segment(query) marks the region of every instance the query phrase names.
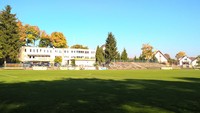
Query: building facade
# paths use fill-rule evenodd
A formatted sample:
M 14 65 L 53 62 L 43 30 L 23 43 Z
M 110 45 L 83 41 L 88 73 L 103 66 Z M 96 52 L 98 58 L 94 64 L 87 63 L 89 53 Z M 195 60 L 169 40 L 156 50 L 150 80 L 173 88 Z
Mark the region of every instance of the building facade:
M 197 58 L 193 57 L 189 57 L 186 56 L 179 58 L 179 66 L 189 66 L 196 67 L 198 65 L 197 60 Z
M 62 58 L 62 62 L 61 65 L 64 66 L 71 65 L 71 60 L 74 59 L 75 59 L 75 64 L 78 66 L 93 66 L 95 62 L 95 50 L 87 49 L 79 49 L 61 48 L 50 48 L 36 47 L 32 47 L 23 46 L 20 50 L 19 59 L 22 63 L 29 62 L 34 63 L 32 64 L 37 64 L 46 63 L 55 65 L 54 64 L 54 60 L 56 57 L 60 57 Z
M 159 63 L 167 63 L 168 61 L 166 57 L 161 51 L 157 51 L 155 54 L 155 56 L 157 59 Z

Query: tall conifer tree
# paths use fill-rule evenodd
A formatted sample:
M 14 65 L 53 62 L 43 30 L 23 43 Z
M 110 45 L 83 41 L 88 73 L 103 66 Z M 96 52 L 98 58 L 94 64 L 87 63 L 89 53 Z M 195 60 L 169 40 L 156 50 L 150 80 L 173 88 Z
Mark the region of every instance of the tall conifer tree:
M 108 36 L 106 40 L 106 46 L 105 44 L 106 49 L 105 50 L 105 54 L 106 62 L 109 63 L 116 58 L 118 52 L 117 51 L 117 46 L 116 48 L 117 43 L 113 34 L 111 33 L 112 32 L 108 33 Z
M 121 55 L 121 59 L 124 61 L 127 61 L 128 59 L 128 57 L 125 47 Z
M 18 56 L 19 50 L 21 46 L 21 42 L 19 40 L 19 29 L 17 25 L 17 21 L 16 14 L 11 14 L 11 8 L 9 5 L 5 7 L 5 10 L 1 11 L 0 14 L 0 59 L 1 57 L 4 61 L 11 62 L 16 62 L 18 60 Z

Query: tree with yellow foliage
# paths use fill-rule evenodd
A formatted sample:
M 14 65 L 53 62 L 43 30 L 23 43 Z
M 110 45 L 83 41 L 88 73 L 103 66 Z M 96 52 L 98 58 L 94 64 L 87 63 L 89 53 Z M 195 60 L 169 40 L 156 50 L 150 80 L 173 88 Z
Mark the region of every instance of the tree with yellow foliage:
M 37 26 L 33 26 L 26 24 L 25 27 L 26 36 L 27 40 L 27 46 L 28 44 L 29 43 L 33 43 L 35 46 L 36 39 L 37 41 L 40 37 L 40 31 L 38 27 Z
M 140 55 L 146 59 L 144 60 L 150 60 L 153 56 L 153 54 L 152 49 L 153 51 L 153 46 L 152 46 L 148 44 L 143 44 L 141 49 L 142 51 L 142 55 Z
M 51 40 L 54 47 L 59 48 L 64 48 L 68 47 L 67 44 L 66 37 L 62 34 L 64 33 L 58 32 L 53 32 L 51 35 Z
M 50 37 L 45 31 L 41 31 L 40 39 L 39 46 L 40 47 L 48 47 L 48 46 L 52 47 L 52 43 L 51 45 L 52 42 Z
M 21 21 L 19 20 L 18 19 L 17 25 L 19 29 L 19 35 L 20 39 L 19 39 L 23 46 L 24 45 L 26 44 L 26 34 L 25 30 L 26 30 Z
M 175 57 L 177 58 L 177 60 L 182 57 L 187 55 L 186 54 L 186 53 L 182 51 L 181 51 L 177 53 Z

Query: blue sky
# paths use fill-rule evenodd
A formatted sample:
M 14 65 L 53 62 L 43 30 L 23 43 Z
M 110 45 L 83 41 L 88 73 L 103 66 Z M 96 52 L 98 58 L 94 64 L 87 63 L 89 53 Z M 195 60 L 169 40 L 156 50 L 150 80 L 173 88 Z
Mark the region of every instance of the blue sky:
M 117 45 L 120 52 L 126 47 L 129 57 L 140 56 L 142 44 L 148 43 L 154 47 L 154 50 L 159 50 L 164 53 L 169 53 L 172 58 L 180 51 L 185 51 L 188 56 L 195 56 L 200 55 L 200 6 L 200 0 L 31 0 L 0 0 L 0 11 L 7 5 L 11 5 L 12 9 L 12 13 L 17 13 L 17 18 L 26 24 L 37 25 L 41 30 L 45 30 L 49 34 L 55 31 L 63 32 L 67 39 L 68 45 L 79 44 L 87 45 L 90 49 L 95 49 L 97 45 L 101 45 L 104 44 L 107 37 L 108 32 L 112 32 L 117 40 Z

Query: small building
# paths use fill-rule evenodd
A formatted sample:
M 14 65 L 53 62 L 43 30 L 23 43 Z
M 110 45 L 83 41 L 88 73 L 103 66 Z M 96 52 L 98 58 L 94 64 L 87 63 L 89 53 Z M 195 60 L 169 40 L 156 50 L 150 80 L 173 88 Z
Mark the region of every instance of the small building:
M 190 66 L 194 67 L 198 65 L 197 62 L 197 58 L 193 57 L 190 57 L 184 56 L 180 58 L 179 59 L 179 66 L 181 66 L 192 67 Z
M 157 59 L 159 63 L 167 63 L 168 61 L 168 60 L 164 54 L 160 51 L 156 51 L 155 56 Z

